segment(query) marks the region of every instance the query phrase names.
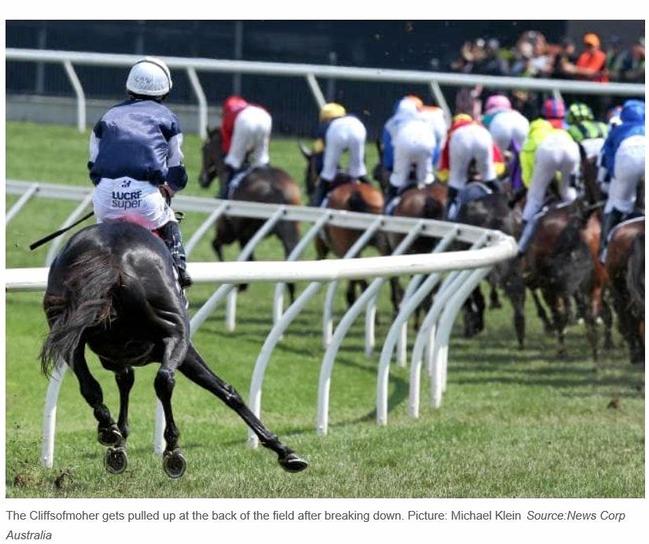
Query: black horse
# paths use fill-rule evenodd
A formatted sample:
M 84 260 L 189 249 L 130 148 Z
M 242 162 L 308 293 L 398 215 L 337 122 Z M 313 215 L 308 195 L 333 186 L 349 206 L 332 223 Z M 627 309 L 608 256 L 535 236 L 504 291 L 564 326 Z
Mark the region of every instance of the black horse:
M 161 240 L 140 226 L 123 222 L 98 224 L 84 229 L 73 236 L 51 266 L 43 305 L 50 329 L 41 351 L 41 367 L 46 375 L 59 360 L 67 363 L 78 378 L 82 396 L 91 407 L 98 422 L 98 441 L 109 448 L 106 455 L 106 468 L 112 473 L 122 473 L 126 467 L 126 441 L 128 434 L 128 398 L 134 379 L 133 368 L 155 362 L 161 363 L 153 385 L 163 407 L 166 420 L 163 468 L 169 477 L 178 478 L 184 474 L 186 462 L 178 446 L 179 432 L 174 421 L 171 400 L 177 370 L 195 383 L 211 392 L 236 412 L 256 434 L 263 445 L 276 453 L 281 467 L 290 472 L 302 471 L 308 464 L 278 440 L 248 408 L 234 388 L 213 373 L 189 340 L 189 323 L 183 297 L 174 278 L 173 265 L 169 251 Z M 104 403 L 101 387 L 90 372 L 84 354 L 86 344 L 98 357 L 103 367 L 114 372 L 120 395 L 119 417 L 116 424 Z
M 456 217 L 457 222 L 501 231 L 511 236 L 518 237 L 521 225 L 520 213 L 515 209 L 509 208 L 510 197 L 505 186 L 502 192 L 485 194 L 474 200 L 470 200 L 461 206 Z M 511 259 L 494 266 L 486 279 L 490 285 L 490 297 L 491 307 L 500 307 L 497 288 L 501 288 L 509 299 L 513 309 L 513 323 L 520 350 L 524 347 L 525 339 L 525 285 L 523 280 L 521 262 L 515 259 Z M 473 336 L 482 330 L 484 326 L 484 313 L 486 305 L 479 285 L 466 302 L 464 308 L 464 315 L 465 337 Z

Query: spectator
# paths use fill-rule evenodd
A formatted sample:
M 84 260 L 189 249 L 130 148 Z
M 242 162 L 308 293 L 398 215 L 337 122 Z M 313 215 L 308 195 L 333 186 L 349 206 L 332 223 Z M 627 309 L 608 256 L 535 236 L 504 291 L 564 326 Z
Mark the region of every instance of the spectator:
M 609 46 L 606 52 L 606 60 L 605 67 L 607 75 L 610 80 L 619 81 L 620 79 L 624 64 L 626 63 L 629 56 L 629 52 L 623 49 L 621 40 L 619 36 L 614 35 L 609 38 Z
M 484 50 L 484 58 L 473 67 L 473 73 L 497 76 L 508 75 L 508 66 L 506 61 L 501 55 L 500 48 L 500 44 L 498 40 L 493 38 L 488 41 Z
M 645 46 L 644 37 L 640 37 L 633 45 L 629 55 L 627 56 L 626 61 L 623 65 L 622 70 L 621 79 L 627 82 L 644 83 L 645 79 Z
M 602 82 L 608 81 L 605 71 L 606 59 L 606 54 L 601 50 L 599 37 L 593 33 L 586 33 L 583 38 L 583 42 L 585 49 L 580 55 L 574 65 L 565 65 L 566 73 L 571 73 L 575 78 Z
M 578 56 L 576 52 L 576 46 L 572 38 L 566 37 L 562 41 L 559 50 L 554 58 L 553 69 L 552 73 L 554 77 L 563 79 L 570 78 L 573 76 L 566 69 L 567 66 L 574 65 L 576 63 Z

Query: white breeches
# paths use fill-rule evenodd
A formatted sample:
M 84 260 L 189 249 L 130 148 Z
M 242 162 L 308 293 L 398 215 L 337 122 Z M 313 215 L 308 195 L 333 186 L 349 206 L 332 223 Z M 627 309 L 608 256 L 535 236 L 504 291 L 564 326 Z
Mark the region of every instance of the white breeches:
M 495 143 L 503 152 L 509 149 L 512 140 L 516 142 L 520 150 L 529 130 L 529 121 L 521 114 L 518 111 L 512 110 L 498 113 L 494 117 L 489 126 L 489 130 Z
M 349 161 L 346 174 L 354 178 L 365 176 L 367 172 L 364 161 L 365 142 L 367 134 L 364 126 L 360 120 L 354 117 L 347 116 L 332 121 L 325 135 L 325 146 L 322 171 L 320 173 L 321 178 L 331 181 L 335 178 L 340 159 L 345 150 L 349 151 Z
M 592 159 L 598 157 L 604 143 L 604 138 L 592 138 L 590 139 L 585 139 L 580 142 L 583 148 L 588 159 Z
M 103 178 L 96 187 L 93 194 L 93 205 L 97 223 L 126 220 L 138 224 L 150 230 L 156 229 L 171 221 L 176 221 L 174 214 L 157 187 L 148 182 L 133 180 L 127 177 L 115 179 Z
M 396 187 L 402 187 L 407 183 L 411 167 L 415 166 L 417 184 L 427 184 L 433 182 L 432 156 L 436 146 L 436 139 L 432 128 L 429 123 L 421 120 L 408 121 L 400 129 L 394 141 L 394 162 L 393 171 L 390 177 L 390 184 Z
M 260 107 L 248 106 L 238 114 L 235 120 L 231 146 L 224 162 L 236 170 L 240 169 L 247 156 L 251 167 L 266 166 L 269 162 L 269 143 L 272 126 L 272 120 L 270 114 Z
M 472 124 L 461 127 L 451 134 L 451 139 L 449 145 L 449 187 L 461 190 L 467 182 L 469 166 L 472 160 L 475 160 L 477 170 L 483 181 L 496 179 L 496 172 L 493 159 L 493 138 L 487 129 L 479 125 Z
M 580 162 L 579 148 L 575 142 L 564 137 L 550 135 L 540 144 L 536 152 L 532 179 L 527 195 L 527 201 L 522 216 L 523 220 L 530 221 L 541 208 L 545 198 L 546 190 L 557 172 L 561 174 L 559 191 L 561 199 L 566 202 L 573 200 L 576 195 L 569 187 L 570 177 L 578 173 Z
M 604 212 L 608 213 L 614 208 L 625 213 L 630 213 L 634 208 L 638 183 L 645 171 L 645 149 L 646 143 L 645 136 L 637 135 L 625 139 L 620 145 L 615 155 L 614 174 L 610 182 L 608 198 Z

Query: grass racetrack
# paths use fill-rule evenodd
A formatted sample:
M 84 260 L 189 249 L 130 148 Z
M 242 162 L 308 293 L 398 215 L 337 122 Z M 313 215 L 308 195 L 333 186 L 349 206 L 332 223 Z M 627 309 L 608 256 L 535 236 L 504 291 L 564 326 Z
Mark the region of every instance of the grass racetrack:
M 449 386 L 440 410 L 428 407 L 427 380 L 422 383 L 422 412 L 418 421 L 407 417 L 408 369 L 391 368 L 389 425 L 377 427 L 374 412 L 377 358 L 364 357 L 362 322 L 356 323 L 338 355 L 332 379 L 329 435 L 319 438 L 314 430 L 317 383 L 321 357 L 321 293 L 293 323 L 272 357 L 264 383 L 262 420 L 311 464 L 300 474 L 285 474 L 269 451 L 247 449 L 245 424 L 217 399 L 178 375 L 172 403 L 189 469 L 179 481 L 168 480 L 151 448 L 155 407 L 153 379 L 157 364 L 137 370 L 130 408 L 129 467 L 122 476 L 110 476 L 103 468 L 104 448 L 96 442 L 96 423 L 72 373 L 65 378 L 59 400 L 54 469 L 40 467 L 41 418 L 47 381 L 41 374 L 37 357 L 47 329 L 39 293 L 6 293 L 6 488 L 9 497 L 644 497 L 644 371 L 629 365 L 626 348 L 617 333 L 615 351 L 602 354 L 599 370 L 594 371 L 582 325 L 571 325 L 567 335 L 568 357 L 557 359 L 555 339 L 546 337 L 528 301 L 526 350 L 516 349 L 509 305 L 488 312 L 485 331 L 471 340 L 463 339 L 458 326 L 449 349 Z M 213 369 L 246 398 L 254 361 L 271 324 L 272 284 L 255 284 L 239 296 L 237 331 L 226 333 L 222 306 L 195 336 L 194 343 Z M 7 178 L 86 185 L 87 137 L 72 128 L 7 122 Z M 77 203 L 33 199 L 9 225 L 6 236 L 6 267 L 42 266 L 48 246 L 30 253 L 28 244 L 57 228 Z M 271 147 L 272 162 L 290 171 L 301 183 L 304 163 L 294 140 L 273 140 Z M 183 147 L 191 182 L 184 194 L 206 196 L 216 193 L 198 188 L 199 139 L 189 134 Z M 103 388 L 106 403 L 116 417 L 117 391 L 112 376 L 91 355 L 90 366 Z M 258 259 L 282 258 L 279 243 L 269 238 L 255 252 Z M 381 293 L 380 309 L 384 316 L 376 331 L 380 343 L 387 332 L 389 307 L 387 287 Z M 203 285 L 190 289 L 192 312 L 209 296 L 215 287 Z M 207 235 L 192 255 L 192 261 L 214 260 Z M 182 225 L 186 241 L 204 217 L 190 215 Z M 340 289 L 335 315 L 339 319 L 345 306 Z M 368 147 L 368 167 L 375 163 L 374 149 Z M 228 248 L 227 257 L 233 259 L 238 248 Z M 7 210 L 17 197 L 7 196 Z M 311 249 L 304 258 L 315 257 Z

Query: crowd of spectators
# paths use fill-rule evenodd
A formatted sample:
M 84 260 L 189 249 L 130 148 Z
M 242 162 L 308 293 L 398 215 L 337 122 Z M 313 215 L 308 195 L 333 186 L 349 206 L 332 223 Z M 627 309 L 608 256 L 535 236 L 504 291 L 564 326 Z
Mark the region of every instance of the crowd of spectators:
M 464 43 L 457 59 L 451 63 L 451 69 L 458 72 L 499 76 L 515 76 L 574 79 L 605 82 L 610 81 L 644 83 L 644 68 L 645 58 L 644 37 L 638 38 L 629 49 L 624 47 L 619 36 L 611 36 L 603 45 L 599 36 L 594 33 L 588 33 L 583 36 L 580 50 L 571 38 L 565 38 L 558 44 L 549 44 L 542 33 L 531 30 L 523 33 L 512 48 L 502 47 L 497 39 L 478 39 Z

